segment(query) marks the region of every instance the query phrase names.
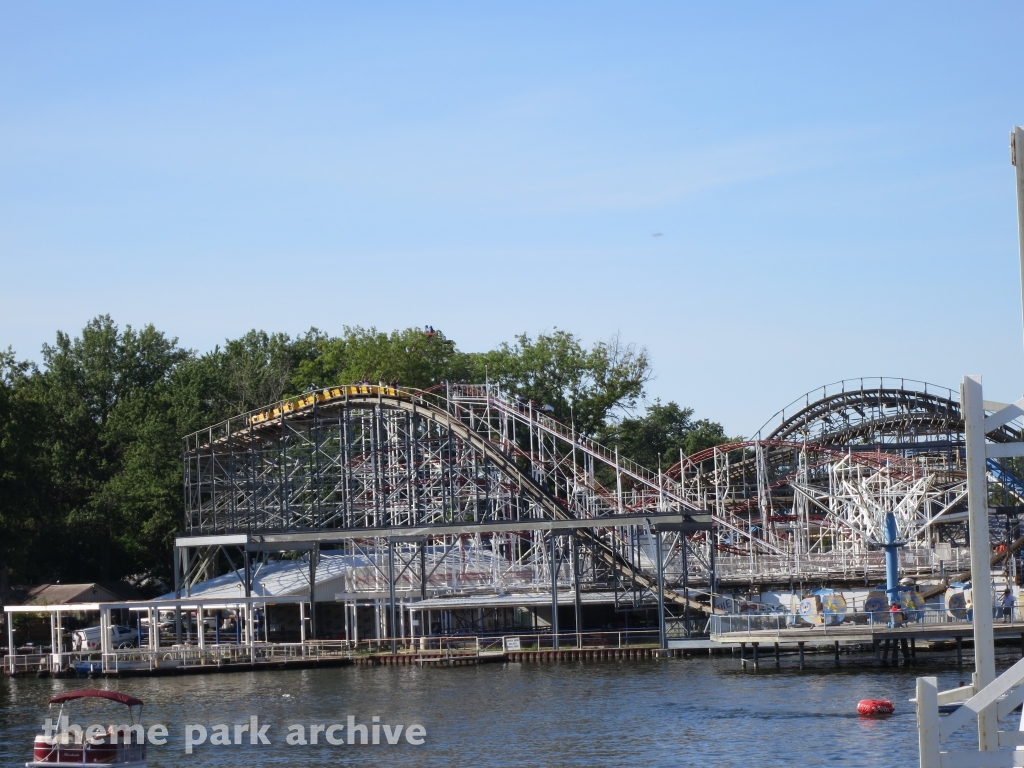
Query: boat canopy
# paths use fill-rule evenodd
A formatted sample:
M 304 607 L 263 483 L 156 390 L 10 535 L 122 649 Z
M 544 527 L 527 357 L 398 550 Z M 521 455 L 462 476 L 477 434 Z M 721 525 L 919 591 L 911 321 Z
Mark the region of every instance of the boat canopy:
M 86 698 L 101 698 L 121 703 L 130 706 L 142 706 L 143 702 L 139 699 L 116 691 L 93 689 L 80 689 L 55 696 L 48 702 L 51 704 L 61 703 L 72 700 Z

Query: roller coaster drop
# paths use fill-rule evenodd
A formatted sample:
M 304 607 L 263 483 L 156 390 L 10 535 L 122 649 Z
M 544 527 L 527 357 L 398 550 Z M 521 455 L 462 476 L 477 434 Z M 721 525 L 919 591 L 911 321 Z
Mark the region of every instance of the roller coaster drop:
M 515 594 L 560 586 L 574 591 L 578 621 L 581 592 L 611 593 L 618 608 L 630 609 L 663 601 L 676 614 L 714 609 L 710 593 L 757 585 L 866 581 L 882 578 L 881 520 L 894 511 L 903 543 L 900 567 L 913 577 L 965 570 L 963 426 L 955 393 L 918 382 L 874 379 L 839 383 L 809 394 L 780 413 L 752 439 L 687 456 L 663 473 L 643 468 L 550 417 L 535 404 L 508 397 L 494 386 L 449 385 L 433 393 L 367 385 L 328 388 L 229 420 L 184 439 L 186 532 L 177 542 L 175 564 L 182 590 L 210 575 L 224 547 L 240 547 L 244 558 L 285 551 L 308 551 L 312 574 L 321 547 L 370 557 L 388 589 L 425 598 L 456 594 Z M 992 465 L 993 493 L 1015 510 L 1022 484 L 1011 466 Z M 996 439 L 1020 440 L 1019 428 L 1007 424 Z M 1009 514 L 995 530 L 1012 534 Z

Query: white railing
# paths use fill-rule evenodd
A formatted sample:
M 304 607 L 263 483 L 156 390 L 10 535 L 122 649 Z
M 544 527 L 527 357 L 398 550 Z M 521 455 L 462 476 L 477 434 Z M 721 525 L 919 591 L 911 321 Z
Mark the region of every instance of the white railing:
M 895 619 L 889 611 L 832 613 L 804 615 L 791 612 L 754 612 L 743 614 L 717 614 L 711 616 L 709 621 L 710 635 L 715 636 L 730 634 L 750 634 L 758 632 L 774 632 L 778 634 L 787 629 L 802 628 L 819 630 L 824 634 L 838 630 L 845 632 L 862 626 L 870 630 L 916 626 L 951 625 L 969 626 L 974 618 L 969 611 L 958 617 L 943 609 L 926 608 L 919 610 L 906 609 L 898 612 Z M 993 620 L 1018 621 L 1022 618 L 1016 606 L 1008 616 L 1005 610 L 997 606 L 993 608 Z

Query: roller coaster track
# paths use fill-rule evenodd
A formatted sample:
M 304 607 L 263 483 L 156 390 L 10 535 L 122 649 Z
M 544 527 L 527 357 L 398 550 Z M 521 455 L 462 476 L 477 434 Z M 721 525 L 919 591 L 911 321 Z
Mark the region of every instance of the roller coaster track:
M 651 489 L 662 496 L 667 502 L 677 504 L 682 510 L 706 514 L 705 510 L 686 498 L 677 484 L 671 481 L 667 473 L 659 475 L 632 461 L 619 456 L 613 451 L 593 440 L 580 435 L 556 420 L 538 413 L 526 405 L 514 403 L 491 395 L 485 395 L 488 399 L 488 405 L 497 412 L 525 423 L 550 436 L 565 442 L 581 452 L 598 460 L 613 468 L 619 474 L 639 485 Z M 777 555 L 788 555 L 785 551 L 768 542 L 755 538 L 732 521 L 719 515 L 713 515 L 714 522 L 749 540 L 753 544 Z
M 756 433 L 759 438 L 770 424 L 777 421 L 776 426 L 763 438 L 767 440 L 805 440 L 825 446 L 850 446 L 858 443 L 873 442 L 892 444 L 892 448 L 911 448 L 923 438 L 944 438 L 948 441 L 961 444 L 964 426 L 957 395 L 953 390 L 924 382 L 890 378 L 843 380 L 807 393 L 777 413 Z M 994 442 L 1010 442 L 1021 439 L 1020 431 L 1008 425 L 988 435 Z
M 186 453 L 223 444 L 230 440 L 239 444 L 256 443 L 271 439 L 284 421 L 298 421 L 328 409 L 377 408 L 404 412 L 430 421 L 471 446 L 508 477 L 518 483 L 524 494 L 553 520 L 570 520 L 575 519 L 560 502 L 532 476 L 524 471 L 490 438 L 473 428 L 442 405 L 446 401 L 421 392 L 383 386 L 358 385 L 322 389 L 243 416 L 241 428 L 232 429 L 232 420 L 193 434 L 186 438 Z M 628 562 L 590 527 L 580 527 L 576 534 L 592 547 L 597 556 L 619 577 L 657 594 L 657 579 Z M 712 608 L 667 587 L 663 592 L 666 601 L 709 613 Z M 706 514 L 692 503 L 672 495 L 684 511 Z M 639 482 L 650 482 L 635 466 L 624 471 Z

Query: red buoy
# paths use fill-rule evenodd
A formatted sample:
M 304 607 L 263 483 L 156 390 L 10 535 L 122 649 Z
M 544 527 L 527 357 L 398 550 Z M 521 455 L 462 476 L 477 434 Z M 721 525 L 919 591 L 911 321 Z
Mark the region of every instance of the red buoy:
M 857 710 L 860 715 L 869 716 L 880 716 L 889 715 L 894 712 L 894 705 L 891 701 L 882 699 L 866 699 L 860 701 L 857 706 Z

